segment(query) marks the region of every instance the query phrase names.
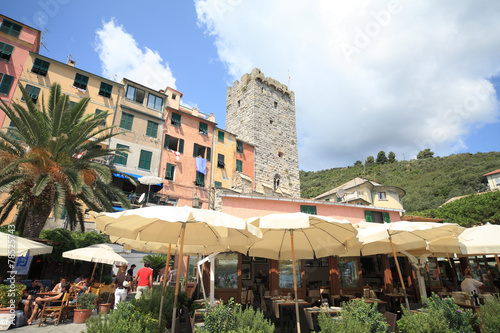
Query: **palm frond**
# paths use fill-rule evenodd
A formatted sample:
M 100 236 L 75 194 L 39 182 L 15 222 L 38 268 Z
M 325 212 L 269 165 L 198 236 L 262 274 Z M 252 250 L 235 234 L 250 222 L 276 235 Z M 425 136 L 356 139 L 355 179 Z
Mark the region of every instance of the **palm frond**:
M 32 187 L 31 192 L 34 194 L 32 195 L 38 196 L 44 191 L 47 185 L 48 185 L 52 178 L 50 174 L 41 174 L 36 181 L 34 186 Z

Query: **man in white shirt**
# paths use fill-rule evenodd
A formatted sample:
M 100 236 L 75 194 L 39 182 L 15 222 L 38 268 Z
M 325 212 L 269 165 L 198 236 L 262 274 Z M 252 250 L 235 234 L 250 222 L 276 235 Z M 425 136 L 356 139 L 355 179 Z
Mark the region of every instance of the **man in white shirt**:
M 465 278 L 461 284 L 461 290 L 466 293 L 469 294 L 473 293 L 474 291 L 478 294 L 480 294 L 479 287 L 483 286 L 483 283 L 474 279 L 473 279 L 471 275 L 467 274 L 466 276 L 465 274 Z

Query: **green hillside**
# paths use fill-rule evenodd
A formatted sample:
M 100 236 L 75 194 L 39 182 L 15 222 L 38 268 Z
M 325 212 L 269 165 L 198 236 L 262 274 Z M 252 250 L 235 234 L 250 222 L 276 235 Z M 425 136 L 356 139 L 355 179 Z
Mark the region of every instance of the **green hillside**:
M 375 181 L 381 184 L 402 187 L 407 193 L 403 200 L 404 207 L 407 213 L 438 207 L 449 199 L 453 197 L 480 192 L 487 190 L 487 181 L 483 174 L 500 169 L 500 152 L 490 152 L 473 154 L 467 153 L 441 157 L 434 157 L 405 161 L 395 161 L 391 163 L 387 162 L 383 164 L 367 163 L 366 168 L 361 165 L 311 172 L 300 171 L 301 189 L 301 195 L 305 198 L 312 198 L 338 186 L 356 177 L 360 177 Z

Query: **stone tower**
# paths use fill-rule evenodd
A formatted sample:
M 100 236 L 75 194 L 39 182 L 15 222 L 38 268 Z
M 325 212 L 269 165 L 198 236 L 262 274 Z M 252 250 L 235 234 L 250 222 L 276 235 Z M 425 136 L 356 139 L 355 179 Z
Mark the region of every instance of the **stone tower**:
M 287 86 L 274 79 L 265 76 L 258 68 L 254 68 L 250 74 L 243 75 L 240 83 L 237 79 L 232 86 L 227 88 L 226 130 L 235 134 L 238 138 L 255 146 L 255 190 L 269 193 L 271 189 L 274 194 L 295 197 L 300 197 L 300 189 L 298 151 L 296 128 L 295 105 L 294 93 L 288 90 Z

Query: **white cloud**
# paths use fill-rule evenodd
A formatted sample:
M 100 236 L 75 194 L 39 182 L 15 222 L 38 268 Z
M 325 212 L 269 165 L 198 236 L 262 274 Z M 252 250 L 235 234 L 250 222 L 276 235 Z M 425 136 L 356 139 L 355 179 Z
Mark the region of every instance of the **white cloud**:
M 175 79 L 169 65 L 165 63 L 157 51 L 154 51 L 146 47 L 140 48 L 133 36 L 127 33 L 122 25 L 118 25 L 113 18 L 108 22 L 103 22 L 103 27 L 96 31 L 96 41 L 95 50 L 99 55 L 102 65 L 103 76 L 112 79 L 116 78 L 119 82 L 122 78 L 126 78 L 143 85 L 157 90 L 164 89 L 168 86 L 175 88 Z
M 199 23 L 214 37 L 220 59 L 227 65 L 229 74 L 238 79 L 254 67 L 259 67 L 265 74 L 288 84 L 288 69 L 291 74 L 291 89 L 295 92 L 300 162 L 301 169 L 314 170 L 349 165 L 381 150 L 395 152 L 398 159 L 411 158 L 424 148 L 430 148 L 438 155 L 446 155 L 464 149 L 464 139 L 470 132 L 499 119 L 499 108 L 495 90 L 487 79 L 500 73 L 500 1 L 483 1 L 480 6 L 473 2 L 441 1 L 366 1 L 350 3 L 338 1 L 258 0 L 251 1 L 229 0 L 195 0 Z

